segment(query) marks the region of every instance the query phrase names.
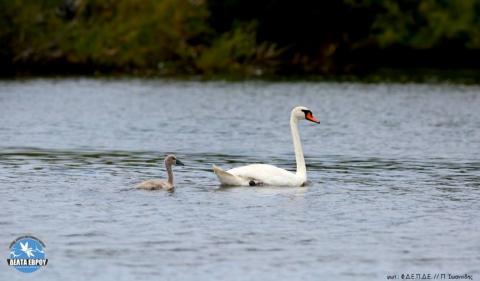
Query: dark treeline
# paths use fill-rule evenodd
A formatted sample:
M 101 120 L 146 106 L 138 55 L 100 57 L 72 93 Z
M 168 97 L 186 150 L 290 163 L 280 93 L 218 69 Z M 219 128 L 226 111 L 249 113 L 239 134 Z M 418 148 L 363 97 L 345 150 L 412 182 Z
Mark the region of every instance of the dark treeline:
M 284 0 L 147 0 L 143 1 L 129 0 L 0 0 L 0 50 L 1 72 L 4 76 L 23 74 L 70 74 L 119 73 L 159 75 L 228 75 L 245 77 L 263 75 L 297 76 L 306 75 L 336 76 L 349 75 L 360 77 L 383 70 L 415 71 L 419 70 L 476 72 L 480 65 L 480 0 L 363 0 L 290 1 Z

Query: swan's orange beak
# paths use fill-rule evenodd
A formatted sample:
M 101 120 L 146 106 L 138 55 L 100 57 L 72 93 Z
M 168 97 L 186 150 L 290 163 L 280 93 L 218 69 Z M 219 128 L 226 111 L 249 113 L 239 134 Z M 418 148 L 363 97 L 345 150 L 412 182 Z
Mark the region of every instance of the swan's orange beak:
M 308 120 L 312 122 L 318 123 L 319 125 L 320 121 L 321 120 L 316 119 L 311 112 L 308 112 L 305 117 Z

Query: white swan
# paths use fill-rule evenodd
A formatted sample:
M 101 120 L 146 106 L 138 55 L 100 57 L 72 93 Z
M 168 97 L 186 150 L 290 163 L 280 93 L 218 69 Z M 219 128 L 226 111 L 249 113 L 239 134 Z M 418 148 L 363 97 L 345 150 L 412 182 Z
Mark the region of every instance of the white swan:
M 168 177 L 167 181 L 166 181 L 159 179 L 155 179 L 147 180 L 137 185 L 136 187 L 140 189 L 153 190 L 164 189 L 169 190 L 173 190 L 174 188 L 174 181 L 172 169 L 172 165 L 177 165 L 184 166 L 184 164 L 173 155 L 167 155 L 164 161 L 167 172 Z
M 297 169 L 295 173 L 271 165 L 263 164 L 254 164 L 235 168 L 225 171 L 213 164 L 213 170 L 219 179 L 221 185 L 232 186 L 251 186 L 258 185 L 281 186 L 290 186 L 295 187 L 302 186 L 307 182 L 306 167 L 298 129 L 298 120 L 303 119 L 317 123 L 321 122 L 315 118 L 310 110 L 306 107 L 298 106 L 291 111 L 290 124 L 296 160 Z

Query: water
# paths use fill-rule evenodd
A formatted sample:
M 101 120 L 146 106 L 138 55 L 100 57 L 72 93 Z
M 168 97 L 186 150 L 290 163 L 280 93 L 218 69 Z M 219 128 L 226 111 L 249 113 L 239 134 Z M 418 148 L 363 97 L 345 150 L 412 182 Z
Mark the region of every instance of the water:
M 7 259 L 9 242 L 24 234 L 31 234 L 46 242 L 49 265 L 33 275 L 38 280 L 148 280 L 152 278 L 166 280 L 386 280 L 387 275 L 407 273 L 434 273 L 470 274 L 480 279 L 480 87 L 471 86 L 431 85 L 375 85 L 323 83 L 276 83 L 178 82 L 151 80 L 92 80 L 86 79 L 40 80 L 0 81 L 0 195 L 3 214 L 0 219 L 0 257 Z M 288 121 L 290 109 L 296 105 L 307 105 L 321 121 L 320 126 L 302 121 L 300 131 L 308 168 L 309 185 L 303 188 L 254 187 L 248 188 L 220 188 L 211 168 L 212 163 L 227 168 L 255 162 L 269 163 L 293 170 L 295 166 Z M 178 188 L 173 193 L 135 190 L 133 186 L 141 180 L 165 176 L 161 161 L 166 153 L 175 153 L 187 166 L 174 168 Z M 24 280 L 29 277 L 0 262 L 0 280 Z

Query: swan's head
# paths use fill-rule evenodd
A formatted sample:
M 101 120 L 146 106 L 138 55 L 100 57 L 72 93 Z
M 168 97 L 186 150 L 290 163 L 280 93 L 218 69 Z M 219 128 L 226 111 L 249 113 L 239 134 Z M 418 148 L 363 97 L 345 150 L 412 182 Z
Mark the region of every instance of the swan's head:
M 175 165 L 184 166 L 184 164 L 178 159 L 177 159 L 175 155 L 167 155 L 165 159 L 165 165 Z
M 304 119 L 315 123 L 320 123 L 320 121 L 314 117 L 312 112 L 311 110 L 307 108 L 302 106 L 298 106 L 293 109 L 291 113 L 292 117 L 297 118 L 295 119 L 300 120 Z

